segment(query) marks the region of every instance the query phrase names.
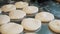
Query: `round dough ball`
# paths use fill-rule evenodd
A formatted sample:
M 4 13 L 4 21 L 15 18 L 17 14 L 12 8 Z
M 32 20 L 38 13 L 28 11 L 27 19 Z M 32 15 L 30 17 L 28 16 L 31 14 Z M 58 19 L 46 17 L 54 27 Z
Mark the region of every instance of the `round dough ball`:
M 50 22 L 49 25 L 50 29 L 53 31 L 57 33 L 60 33 L 60 20 L 54 20 Z
M 26 13 L 24 11 L 20 10 L 14 10 L 9 13 L 9 17 L 12 19 L 21 19 L 25 17 L 26 15 Z
M 33 18 L 25 18 L 27 19 L 23 19 L 22 24 L 22 25 L 25 29 L 26 30 L 31 31 L 35 31 L 39 29 L 40 27 L 41 29 L 41 21 L 37 20 Z
M 23 8 L 28 6 L 28 3 L 26 2 L 19 1 L 21 2 L 16 2 L 15 4 L 16 8 Z
M 24 11 L 28 14 L 34 14 L 38 12 L 38 7 L 34 6 L 28 6 L 24 8 L 23 7 L 23 11 Z
M 7 12 L 11 11 L 12 10 L 16 10 L 16 9 L 15 5 L 11 4 L 7 4 L 9 5 L 5 5 L 1 7 L 2 11 Z
M 21 25 L 14 23 L 10 22 L 12 23 L 5 24 L 1 26 L 1 33 L 4 34 L 18 34 L 22 32 L 23 32 L 23 28 L 22 25 Z
M 0 15 L 0 25 L 10 22 L 10 17 L 6 15 Z
M 37 14 L 36 13 L 35 19 L 41 20 L 43 22 L 48 22 L 54 20 L 54 15 L 48 12 L 41 12 Z

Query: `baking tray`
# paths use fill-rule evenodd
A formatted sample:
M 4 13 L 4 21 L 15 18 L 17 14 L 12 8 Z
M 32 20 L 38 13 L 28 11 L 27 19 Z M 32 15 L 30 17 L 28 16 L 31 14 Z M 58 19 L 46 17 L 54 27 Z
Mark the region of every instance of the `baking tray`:
M 48 25 L 50 23 L 42 23 L 42 25 L 41 29 L 36 32 L 33 32 L 25 31 L 20 34 L 27 34 L 25 33 L 32 34 L 60 34 L 60 33 L 56 33 L 51 30 Z M 36 3 L 38 2 L 32 3 L 29 4 L 32 5 L 39 7 L 39 12 L 43 11 L 47 11 L 47 12 L 54 11 L 49 9 L 52 8 L 50 4 L 53 3 L 55 3 L 56 4 L 56 2 L 49 1 L 49 3 L 47 5 L 46 2 L 40 4 Z M 34 18 L 34 16 L 30 17 L 30 16 L 25 17 L 28 18 L 29 17 L 30 18 Z M 60 4 L 58 4 L 56 5 L 55 6 L 55 7 L 58 6 L 60 6 Z M 57 20 L 58 17 L 55 16 Z M 60 9 L 60 8 L 55 8 L 57 9 Z M 46 7 L 49 6 L 48 8 Z M 55 15 L 54 12 L 53 14 Z M 8 4 L 7 2 L 6 4 Z M 18 21 L 17 23 L 19 23 Z M 2 3 L 2 5 L 3 5 L 3 4 Z M 55 10 L 55 9 L 54 8 L 54 10 Z M 60 10 L 58 11 L 59 12 Z M 52 13 L 53 12 L 51 12 L 51 13 Z M 14 20 L 14 22 L 15 22 L 15 21 Z M 60 14 L 59 14 L 59 15 L 60 15 Z

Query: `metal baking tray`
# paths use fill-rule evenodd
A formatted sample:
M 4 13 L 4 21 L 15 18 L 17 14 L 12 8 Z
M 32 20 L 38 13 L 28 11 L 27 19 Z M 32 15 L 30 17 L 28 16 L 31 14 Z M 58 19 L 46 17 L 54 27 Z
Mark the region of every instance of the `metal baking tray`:
M 50 12 L 51 11 L 51 13 L 53 13 L 55 16 L 56 17 L 56 20 L 58 17 L 56 17 L 57 14 L 56 14 L 56 12 L 58 12 L 60 17 L 60 8 L 59 7 L 60 7 L 60 4 L 57 3 L 55 2 L 49 1 L 47 5 L 46 2 L 40 4 L 37 4 L 37 2 L 36 3 L 30 3 L 30 5 L 33 5 L 39 7 L 39 12 L 41 12 L 41 11 L 46 11 L 47 12 L 47 11 Z M 28 31 L 25 31 L 20 34 L 25 34 L 28 33 L 28 34 L 60 34 L 60 33 L 56 33 L 51 30 L 48 25 L 49 23 L 42 23 L 42 26 L 41 29 L 38 32 L 28 32 Z M 29 18 L 34 18 L 34 16 L 33 17 L 27 16 L 26 18 L 30 17 Z M 53 4 L 55 4 L 54 7 Z M 56 8 L 56 9 L 53 9 L 53 8 Z M 59 11 L 56 10 L 59 9 Z M 55 11 L 55 13 L 52 12 Z M 17 23 L 19 23 L 18 21 Z M 59 6 L 59 7 L 56 6 Z M 8 4 L 8 3 L 7 3 Z M 3 5 L 3 4 L 2 4 Z M 57 7 L 57 8 L 56 7 Z M 51 8 L 51 9 L 50 9 Z

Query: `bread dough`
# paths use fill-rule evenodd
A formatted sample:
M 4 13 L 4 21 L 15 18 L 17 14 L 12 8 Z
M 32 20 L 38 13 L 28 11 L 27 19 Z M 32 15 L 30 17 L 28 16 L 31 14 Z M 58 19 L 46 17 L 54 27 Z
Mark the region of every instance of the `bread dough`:
M 12 22 L 10 22 L 10 23 L 2 25 L 1 28 L 1 33 L 4 34 L 18 34 L 22 32 L 23 32 L 23 28 L 22 25 L 17 24 Z
M 60 20 L 54 20 L 50 22 L 49 25 L 50 29 L 53 31 L 57 33 L 60 33 Z
M 21 19 L 25 17 L 26 15 L 26 13 L 24 11 L 20 10 L 12 10 L 14 11 L 10 11 L 9 16 L 11 19 Z
M 10 17 L 6 15 L 0 15 L 0 25 L 10 22 Z
M 34 6 L 28 6 L 24 8 L 23 7 L 23 11 L 24 11 L 28 14 L 34 14 L 38 12 L 38 7 Z
M 54 15 L 48 12 L 41 12 L 37 14 L 36 13 L 35 19 L 41 20 L 43 22 L 48 22 L 54 20 Z
M 19 1 L 21 2 L 16 2 L 15 4 L 16 8 L 23 8 L 28 6 L 28 3 L 26 2 Z
M 26 29 L 24 30 L 32 31 L 39 30 L 37 29 L 41 28 L 41 21 L 37 20 L 33 18 L 25 18 L 27 19 L 23 19 L 22 24 L 22 26 Z
M 1 7 L 1 10 L 5 12 L 8 12 L 12 10 L 16 10 L 16 9 L 15 5 L 11 4 L 7 4 L 9 5 L 5 5 Z

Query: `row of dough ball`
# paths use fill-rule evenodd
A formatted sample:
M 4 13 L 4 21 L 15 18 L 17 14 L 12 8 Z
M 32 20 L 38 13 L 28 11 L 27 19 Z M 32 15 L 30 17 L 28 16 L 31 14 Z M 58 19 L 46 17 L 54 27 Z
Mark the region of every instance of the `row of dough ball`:
M 12 4 L 4 5 L 4 6 L 2 6 L 1 10 L 5 12 L 11 12 L 9 13 L 9 16 L 3 15 L 0 16 L 0 23 L 1 25 L 10 22 L 10 19 L 21 19 L 21 18 L 24 18 L 24 16 L 26 16 L 26 14 L 33 14 L 38 12 L 38 8 L 34 6 L 28 6 L 28 3 L 25 3 L 25 2 L 16 2 L 15 5 Z M 55 20 L 54 22 L 53 21 L 54 20 L 54 15 L 48 12 L 40 12 L 40 13 L 36 14 L 35 19 L 37 19 L 36 21 L 33 19 L 32 18 L 25 19 L 22 21 L 22 25 L 24 27 L 24 29 L 26 29 L 26 30 L 31 30 L 32 32 L 33 30 L 37 30 L 38 28 L 41 27 L 41 22 L 40 21 L 42 21 L 42 22 L 50 22 L 49 24 L 49 26 L 52 30 L 55 31 L 55 32 L 60 33 L 60 23 L 59 23 L 59 20 Z M 23 8 L 23 11 L 20 10 L 16 10 L 16 8 Z M 13 34 L 11 31 L 10 34 Z M 10 29 L 7 30 L 8 33 L 8 30 L 10 31 Z M 5 32 L 5 34 L 9 34 Z M 40 23 L 38 23 L 39 21 Z M 2 29 L 3 32 L 3 29 Z M 31 22 L 29 23 L 29 22 Z M 33 25 L 33 24 L 35 24 Z M 53 24 L 55 24 L 53 25 Z M 55 27 L 55 26 L 57 26 Z M 33 28 L 33 27 L 35 27 Z M 58 27 L 56 28 L 56 27 Z M 25 4 L 24 3 L 25 3 Z M 0 11 L 1 12 L 1 11 Z M 10 17 L 10 18 L 9 18 Z M 50 21 L 51 21 L 51 22 Z M 32 24 L 32 25 L 31 24 Z M 3 27 L 3 26 L 2 26 Z M 38 27 L 37 27 L 38 26 Z M 5 30 L 5 29 L 4 29 Z M 15 33 L 14 34 L 15 34 Z
M 28 6 L 28 3 L 26 2 L 19 1 L 21 2 L 16 2 L 14 6 L 13 4 L 8 4 L 1 7 L 1 10 L 4 12 L 9 12 L 15 10 L 17 9 L 15 8 L 24 8 L 22 10 L 27 14 L 34 14 L 38 12 L 38 7 L 34 6 Z
M 16 8 L 23 8 L 29 5 L 27 4 L 29 3 L 25 2 L 19 1 L 21 2 L 17 2 L 14 4 L 10 4 L 4 5 L 1 7 L 2 11 L 6 12 L 10 12 L 12 10 L 16 10 Z
M 35 6 L 25 6 L 26 4 L 29 4 L 21 1 L 19 2 L 14 3 L 17 5 L 19 8 L 20 6 L 25 6 L 22 11 L 21 10 L 16 10 L 16 8 L 15 5 L 12 4 L 4 5 L 4 6 L 2 6 L 2 11 L 5 11 L 6 12 L 6 11 L 10 11 L 9 16 L 11 19 L 21 19 L 21 18 L 24 18 L 26 16 L 26 14 L 29 14 L 29 15 L 32 14 L 33 15 L 33 14 L 36 14 L 35 18 L 40 20 L 44 22 L 48 22 L 54 19 L 54 15 L 50 13 L 47 12 L 41 12 L 41 13 L 36 14 L 38 12 L 38 7 L 35 7 Z M 25 3 L 25 4 L 24 3 Z
M 53 14 L 52 14 L 48 12 L 39 12 L 41 13 L 37 13 L 35 16 L 35 19 L 37 19 L 43 22 L 49 22 L 55 19 Z M 9 15 L 10 19 L 23 19 L 26 15 L 26 13 L 24 11 L 20 10 L 14 10 L 10 12 Z
M 37 14 L 36 13 L 35 19 L 37 19 L 43 22 L 49 22 L 49 28 L 53 31 L 57 33 L 60 33 L 60 20 L 58 19 L 54 19 L 54 15 L 50 13 L 46 12 L 41 12 Z
M 29 6 L 24 8 L 22 9 L 24 10 L 14 10 L 10 11 L 9 16 L 13 19 L 18 19 L 20 18 L 16 18 L 18 17 L 22 18 L 28 14 L 30 15 L 31 13 L 33 15 L 38 12 L 38 8 L 34 6 Z M 21 15 L 21 16 L 20 17 L 20 15 Z
M 30 31 L 34 31 L 38 29 L 41 28 L 41 21 L 42 21 L 41 19 L 27 18 L 22 20 L 22 23 L 21 23 L 24 28 L 25 29 Z M 48 19 L 46 19 L 46 15 L 49 16 L 49 14 L 48 13 L 45 14 L 45 12 L 44 12 L 41 14 L 41 17 L 45 18 L 43 20 L 44 22 L 48 22 L 49 21 L 50 23 L 49 23 L 49 26 L 52 30 L 58 33 L 60 33 L 60 22 L 59 22 L 60 20 L 54 20 L 54 21 L 53 20 L 50 20 L 50 17 L 47 17 Z M 8 23 L 10 21 L 10 18 L 7 15 L 0 15 L 0 19 L 1 21 L 0 21 L 0 24 L 5 24 Z M 40 15 L 38 16 L 38 18 L 40 17 Z M 54 26 L 54 25 L 56 25 Z M 40 12 L 41 13 L 41 12 Z M 38 14 L 39 14 L 39 13 Z M 51 15 L 50 15 L 51 16 Z M 45 20 L 45 21 L 44 21 Z M 46 20 L 47 20 L 47 21 Z M 49 20 L 50 20 L 50 21 Z M 56 31 L 55 31 L 56 30 Z
M 32 15 L 38 12 L 38 7 L 33 6 L 25 6 L 26 4 L 28 4 L 28 3 L 20 1 L 21 2 L 17 2 L 14 4 L 16 5 L 10 4 L 2 6 L 2 11 L 10 11 L 9 15 L 11 19 L 20 19 L 24 17 L 25 16 L 27 15 L 25 14 L 30 14 L 28 15 L 32 14 Z M 46 22 L 44 21 L 48 22 L 54 19 L 54 15 L 50 13 L 46 12 L 43 12 L 36 14 L 35 18 L 40 20 L 44 22 Z M 19 6 L 17 7 L 24 6 L 26 7 L 23 8 L 22 12 L 21 10 L 16 10 L 16 9 L 15 5 Z
M 37 19 L 43 22 L 49 22 L 49 28 L 53 31 L 57 33 L 60 33 L 60 20 L 56 19 L 54 19 L 54 15 L 50 13 L 46 12 L 41 12 L 37 14 L 36 13 L 35 19 Z
M 7 16 L 4 15 L 1 16 L 5 17 L 5 18 L 1 18 L 4 19 L 4 21 L 2 20 L 3 22 L 6 22 L 6 23 L 5 23 L 4 24 L 0 26 L 0 31 L 2 34 L 19 34 L 20 33 L 23 32 L 23 29 L 28 30 L 28 31 L 35 31 L 38 30 L 39 28 L 41 28 L 41 21 L 38 20 L 33 18 L 26 18 L 22 20 L 21 25 L 12 22 L 9 22 L 10 23 L 6 22 L 8 19 L 10 20 L 9 18 L 7 19 Z M 30 24 L 29 21 L 30 21 Z M 6 19 L 5 19 L 6 18 Z M 0 19 L 1 20 L 1 19 Z M 0 23 L 1 23 L 1 22 Z
M 41 21 L 38 20 L 33 18 L 26 18 L 22 20 L 22 23 L 21 23 L 23 26 L 27 26 L 27 29 L 29 29 L 30 26 L 30 29 L 32 29 L 32 30 L 36 30 L 36 29 L 34 29 L 35 27 L 38 28 L 38 26 L 41 27 Z M 3 25 L 6 24 L 10 22 L 10 19 L 9 16 L 6 15 L 0 15 L 0 25 Z M 26 28 L 26 27 L 23 27 Z M 33 26 L 31 27 L 31 26 Z M 32 28 L 33 27 L 33 29 Z M 29 22 L 30 22 L 30 23 Z M 34 24 L 34 25 L 33 25 Z M 40 25 L 40 26 L 39 25 Z
M 0 24 L 3 24 L 6 19 L 7 21 L 5 22 L 6 24 L 8 20 L 9 23 L 10 19 L 20 19 L 24 18 L 25 15 L 26 17 L 26 13 L 20 10 L 13 10 L 15 11 L 11 11 L 9 14 L 9 16 L 4 15 L 0 15 L 0 21 L 1 23 Z M 41 21 L 42 22 L 49 22 L 53 20 L 54 20 L 54 15 L 48 12 L 39 12 L 41 13 L 37 13 L 35 17 L 35 19 L 37 19 Z
M 2 34 L 19 34 L 20 33 L 23 32 L 23 27 L 27 30 L 29 30 L 29 31 L 37 30 L 38 28 L 41 28 L 41 23 L 39 23 L 39 21 L 37 21 L 37 22 L 35 21 L 35 22 L 33 21 L 32 23 L 26 22 L 26 20 L 32 20 L 32 18 L 24 19 L 24 21 L 23 21 L 24 23 L 22 23 L 23 24 L 23 26 L 12 22 L 11 23 L 5 24 L 0 27 L 0 30 L 2 32 Z M 49 24 L 50 29 L 53 30 L 54 32 L 60 33 L 60 20 L 54 20 L 54 21 L 52 21 Z M 35 23 L 33 24 L 33 22 Z M 32 26 L 31 24 L 33 24 Z M 37 23 L 38 23 L 38 24 Z M 39 26 L 39 27 L 38 27 Z M 37 27 L 37 28 L 36 28 Z

